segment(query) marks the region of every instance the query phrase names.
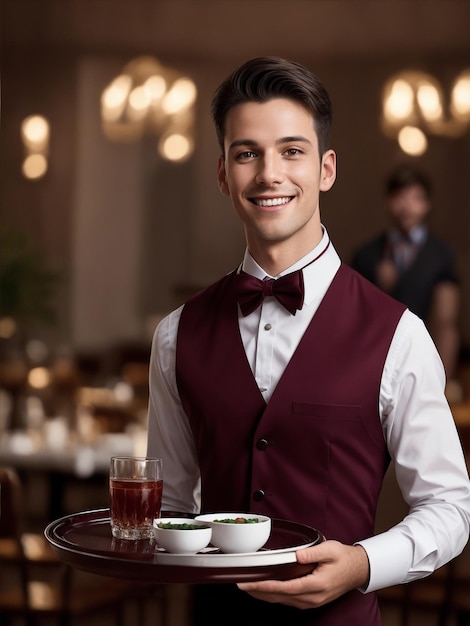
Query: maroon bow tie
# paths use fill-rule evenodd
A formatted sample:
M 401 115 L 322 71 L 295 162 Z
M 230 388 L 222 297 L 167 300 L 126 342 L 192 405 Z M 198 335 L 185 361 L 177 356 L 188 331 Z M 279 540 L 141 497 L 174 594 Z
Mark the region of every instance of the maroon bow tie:
M 271 279 L 261 280 L 242 271 L 235 276 L 235 285 L 239 304 L 243 315 L 246 316 L 258 308 L 262 303 L 265 297 L 269 296 L 273 296 L 293 315 L 302 308 L 304 300 L 304 288 L 303 273 L 301 269 L 276 279 Z

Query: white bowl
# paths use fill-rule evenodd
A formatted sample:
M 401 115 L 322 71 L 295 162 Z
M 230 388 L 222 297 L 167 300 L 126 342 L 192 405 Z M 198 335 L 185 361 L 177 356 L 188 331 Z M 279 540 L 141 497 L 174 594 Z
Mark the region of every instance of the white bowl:
M 189 554 L 194 554 L 206 547 L 211 542 L 212 529 L 209 524 L 186 518 L 159 518 L 154 520 L 154 531 L 155 537 L 159 546 L 172 553 Z M 176 525 L 196 525 L 201 528 L 193 529 L 162 528 L 158 525 L 169 523 Z
M 271 532 L 271 518 L 266 516 L 252 513 L 228 513 L 224 512 L 199 515 L 195 519 L 200 522 L 208 523 L 212 529 L 212 535 L 211 544 L 217 547 L 224 553 L 246 553 L 255 552 L 261 548 L 267 541 Z M 216 520 L 235 520 L 236 518 L 253 519 L 257 519 L 257 522 L 249 523 L 225 522 Z

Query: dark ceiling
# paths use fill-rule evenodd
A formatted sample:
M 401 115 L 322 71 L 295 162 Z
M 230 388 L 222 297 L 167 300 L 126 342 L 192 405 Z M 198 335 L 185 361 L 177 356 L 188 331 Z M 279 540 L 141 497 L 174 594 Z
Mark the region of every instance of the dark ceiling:
M 268 54 L 274 53 L 290 57 L 320 55 L 324 58 L 352 55 L 429 54 L 438 52 L 442 55 L 460 53 L 470 48 L 470 1 L 466 0 L 2 0 L 2 44 L 24 44 L 43 43 L 54 46 L 63 45 L 92 50 L 141 50 L 158 53 L 174 58 L 180 57 L 232 60 L 258 54 L 261 47 Z

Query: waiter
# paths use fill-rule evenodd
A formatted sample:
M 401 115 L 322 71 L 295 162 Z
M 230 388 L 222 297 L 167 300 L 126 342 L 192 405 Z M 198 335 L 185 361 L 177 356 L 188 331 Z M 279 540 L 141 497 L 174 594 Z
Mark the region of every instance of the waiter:
M 329 145 L 331 106 L 329 96 L 315 75 L 302 66 L 271 56 L 248 60 L 222 83 L 213 97 L 212 112 L 219 141 L 218 182 L 221 192 L 229 197 L 245 231 L 247 248 L 240 266 L 163 319 L 155 331 L 151 357 L 148 454 L 165 459 L 164 509 L 194 512 L 248 511 L 308 524 L 322 531 L 328 541 L 297 552 L 298 562 L 312 564 L 311 573 L 295 580 L 196 587 L 194 621 L 197 626 L 283 623 L 287 625 L 380 626 L 380 615 L 374 590 L 426 576 L 461 552 L 469 537 L 470 486 L 462 451 L 444 394 L 445 376 L 442 363 L 425 327 L 417 316 L 341 262 L 320 219 L 319 196 L 331 188 L 336 178 L 336 155 Z M 387 532 L 373 537 L 378 496 L 390 458 L 395 462 L 398 483 L 411 509 L 405 519 Z

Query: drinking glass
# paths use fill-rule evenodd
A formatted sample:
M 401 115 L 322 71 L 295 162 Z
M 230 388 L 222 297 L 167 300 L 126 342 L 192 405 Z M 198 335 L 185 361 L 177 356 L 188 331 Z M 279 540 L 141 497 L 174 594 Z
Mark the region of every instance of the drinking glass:
M 112 534 L 115 538 L 136 540 L 154 538 L 153 520 L 160 517 L 163 483 L 163 466 L 162 459 L 138 457 L 117 457 L 111 457 L 110 468 L 110 514 Z

